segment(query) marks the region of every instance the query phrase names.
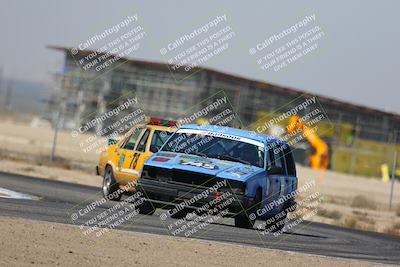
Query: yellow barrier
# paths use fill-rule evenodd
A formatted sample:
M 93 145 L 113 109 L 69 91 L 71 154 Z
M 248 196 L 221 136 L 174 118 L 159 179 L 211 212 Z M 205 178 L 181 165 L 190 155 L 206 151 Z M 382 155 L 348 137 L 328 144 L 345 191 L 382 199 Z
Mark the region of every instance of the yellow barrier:
M 382 164 L 381 167 L 382 177 L 382 181 L 385 182 L 389 182 L 390 179 L 389 174 L 389 166 L 386 164 Z

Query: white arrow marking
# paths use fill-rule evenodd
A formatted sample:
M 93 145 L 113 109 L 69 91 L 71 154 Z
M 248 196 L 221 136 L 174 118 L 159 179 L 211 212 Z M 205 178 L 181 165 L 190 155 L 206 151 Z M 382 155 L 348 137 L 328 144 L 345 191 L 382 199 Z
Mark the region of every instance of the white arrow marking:
M 3 198 L 21 199 L 37 200 L 41 199 L 39 197 L 32 195 L 22 193 L 10 190 L 3 188 L 0 187 L 0 197 Z

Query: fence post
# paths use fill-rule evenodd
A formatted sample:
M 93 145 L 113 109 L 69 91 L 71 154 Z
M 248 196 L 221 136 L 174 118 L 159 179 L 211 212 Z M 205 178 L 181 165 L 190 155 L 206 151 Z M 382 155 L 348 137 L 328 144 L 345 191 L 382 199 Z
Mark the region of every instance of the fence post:
M 390 203 L 389 207 L 391 210 L 392 206 L 393 192 L 394 188 L 395 176 L 396 169 L 397 157 L 397 151 L 394 152 L 393 162 L 391 182 L 391 188 L 390 199 Z

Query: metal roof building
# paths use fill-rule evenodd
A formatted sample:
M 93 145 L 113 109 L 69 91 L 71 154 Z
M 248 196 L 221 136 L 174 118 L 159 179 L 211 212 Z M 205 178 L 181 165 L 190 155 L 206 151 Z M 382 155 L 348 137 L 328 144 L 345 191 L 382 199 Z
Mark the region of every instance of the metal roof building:
M 79 50 L 75 56 L 70 53 L 70 49 L 66 47 L 49 46 L 50 49 L 54 49 L 64 53 L 64 73 L 59 77 L 64 78 L 67 72 L 70 78 L 59 87 L 58 92 L 63 91 L 69 93 L 64 94 L 67 100 L 64 126 L 80 124 L 82 114 L 104 110 L 106 104 L 125 92 L 134 92 L 138 95 L 147 114 L 151 116 L 159 116 L 169 118 L 179 118 L 199 102 L 223 90 L 241 120 L 242 124 L 246 126 L 257 120 L 258 112 L 262 111 L 271 112 L 280 108 L 298 96 L 313 96 L 310 93 L 225 73 L 206 68 L 199 68 L 189 76 L 183 71 L 171 72 L 168 64 L 121 58 L 122 64 L 103 72 L 98 77 L 96 71 L 83 71 L 77 62 L 81 58 L 90 55 L 94 51 L 84 50 Z M 400 143 L 400 115 L 386 112 L 322 96 L 317 95 L 319 101 L 331 121 L 335 124 L 349 123 L 357 130 L 357 137 L 386 143 Z M 96 57 L 102 57 L 103 53 L 98 53 Z M 57 100 L 52 102 L 57 105 Z

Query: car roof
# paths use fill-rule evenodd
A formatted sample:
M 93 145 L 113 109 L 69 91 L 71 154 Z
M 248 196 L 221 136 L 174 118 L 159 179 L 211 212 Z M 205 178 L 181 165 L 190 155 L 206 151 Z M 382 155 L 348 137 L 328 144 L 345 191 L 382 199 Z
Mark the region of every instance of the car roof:
M 230 127 L 213 125 L 207 125 L 187 124 L 189 125 L 184 125 L 179 128 L 182 129 L 189 129 L 202 130 L 214 132 L 224 133 L 228 133 L 239 137 L 248 138 L 257 141 L 265 143 L 273 143 L 286 144 L 288 143 L 284 141 L 274 137 L 254 132 L 255 131 L 244 130 Z

